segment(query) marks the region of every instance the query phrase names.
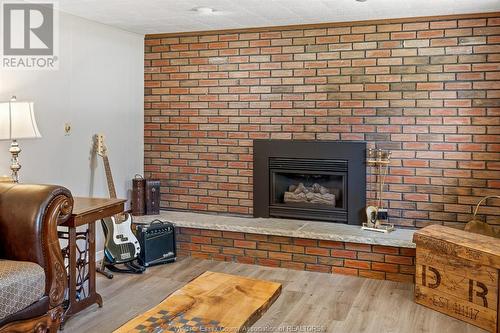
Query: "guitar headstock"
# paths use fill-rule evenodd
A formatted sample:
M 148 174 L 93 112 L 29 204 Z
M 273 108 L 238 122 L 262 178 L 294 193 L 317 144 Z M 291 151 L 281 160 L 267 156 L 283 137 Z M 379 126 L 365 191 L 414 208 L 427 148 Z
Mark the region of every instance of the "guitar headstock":
M 107 156 L 107 149 L 104 143 L 104 135 L 102 134 L 96 134 L 95 137 L 95 141 L 96 151 L 99 156 L 103 157 Z

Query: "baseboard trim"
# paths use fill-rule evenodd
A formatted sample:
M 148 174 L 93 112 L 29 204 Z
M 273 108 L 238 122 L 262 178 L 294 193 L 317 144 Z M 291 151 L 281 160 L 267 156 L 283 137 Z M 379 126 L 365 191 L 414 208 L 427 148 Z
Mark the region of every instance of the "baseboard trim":
M 104 257 L 104 250 L 99 250 L 101 251 L 97 251 L 95 256 L 96 260 L 96 262 L 97 262 L 101 261 Z

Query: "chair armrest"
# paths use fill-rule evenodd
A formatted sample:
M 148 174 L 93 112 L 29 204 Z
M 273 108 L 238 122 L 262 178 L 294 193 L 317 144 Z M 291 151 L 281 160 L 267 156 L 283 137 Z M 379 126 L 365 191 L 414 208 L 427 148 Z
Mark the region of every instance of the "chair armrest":
M 62 304 L 67 283 L 67 277 L 57 232 L 57 226 L 66 221 L 71 215 L 73 204 L 73 199 L 70 191 L 63 187 L 46 185 L 8 184 L 0 184 L 0 258 L 14 260 L 35 262 L 44 268 L 46 277 L 45 295 L 49 297 L 51 308 Z

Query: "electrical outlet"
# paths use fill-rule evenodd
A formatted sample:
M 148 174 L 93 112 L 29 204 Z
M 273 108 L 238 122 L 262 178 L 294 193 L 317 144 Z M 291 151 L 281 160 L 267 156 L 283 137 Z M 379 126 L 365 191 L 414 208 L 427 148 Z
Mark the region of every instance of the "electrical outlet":
M 69 136 L 71 133 L 71 124 L 69 123 L 65 123 L 64 132 L 65 132 L 65 136 Z

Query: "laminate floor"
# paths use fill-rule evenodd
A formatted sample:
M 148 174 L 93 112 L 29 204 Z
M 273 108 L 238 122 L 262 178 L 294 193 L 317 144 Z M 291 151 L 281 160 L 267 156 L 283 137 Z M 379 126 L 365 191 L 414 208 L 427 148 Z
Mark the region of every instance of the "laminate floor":
M 381 333 L 410 333 L 414 332 L 461 333 L 486 332 L 480 329 L 414 303 L 413 298 L 413 286 L 409 284 L 338 275 L 273 268 L 235 263 L 220 262 L 188 258 L 183 258 L 175 263 L 151 267 L 142 275 L 115 274 L 113 279 L 109 280 L 98 274 L 97 287 L 104 300 L 104 307 L 100 309 L 95 305 L 74 316 L 67 322 L 64 333 L 111 332 L 129 320 L 158 304 L 171 293 L 202 273 L 208 270 L 280 282 L 283 286 L 281 295 L 265 314 L 252 327 L 250 331 L 263 333 L 282 332 L 312 333 L 323 332 L 348 333 L 366 332 Z

